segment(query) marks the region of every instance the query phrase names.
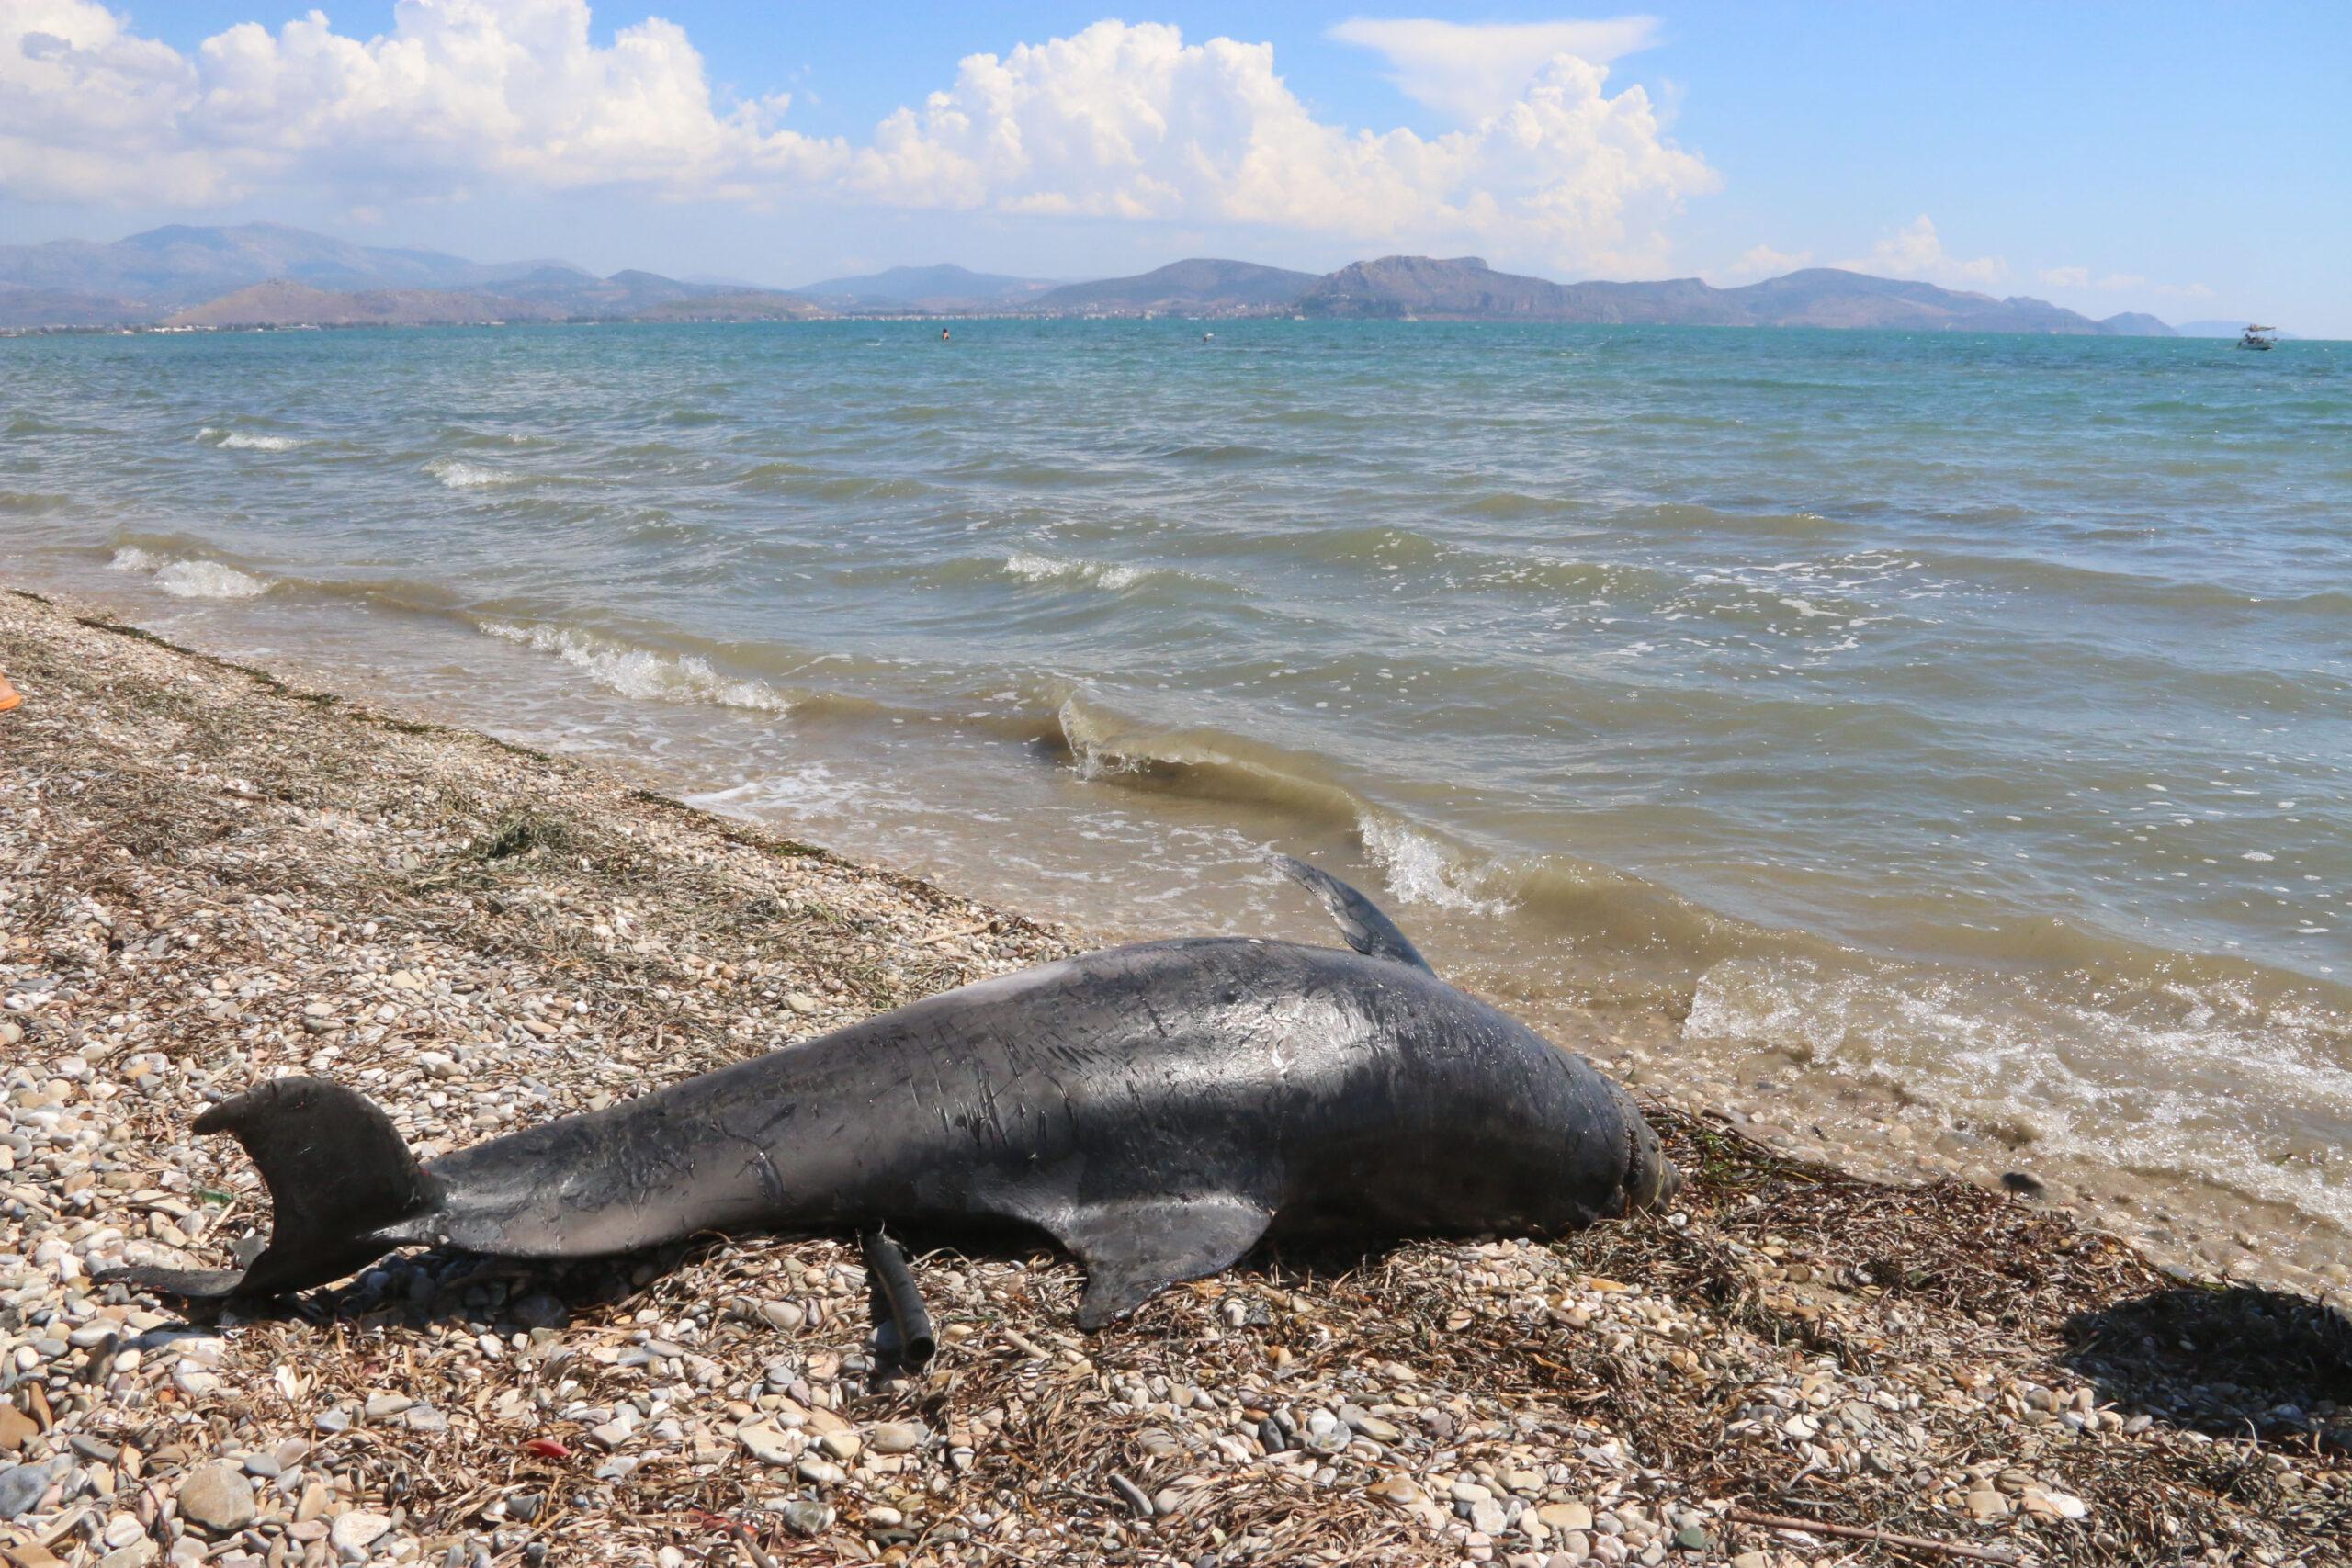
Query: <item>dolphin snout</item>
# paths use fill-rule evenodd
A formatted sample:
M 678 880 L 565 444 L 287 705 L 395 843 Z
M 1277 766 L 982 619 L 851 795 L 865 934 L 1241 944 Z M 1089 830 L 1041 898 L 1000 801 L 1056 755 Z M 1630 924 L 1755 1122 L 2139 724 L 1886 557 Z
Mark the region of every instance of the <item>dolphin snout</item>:
M 1633 1148 L 1625 1180 L 1627 1213 L 1660 1207 L 1671 1200 L 1681 1189 L 1684 1178 L 1675 1163 L 1666 1155 L 1654 1131 L 1637 1116 L 1633 1125 Z
M 1661 1206 L 1672 1201 L 1683 1187 L 1684 1178 L 1678 1166 L 1661 1153 L 1656 1159 L 1657 1173 L 1655 1194 L 1649 1201 L 1650 1206 Z

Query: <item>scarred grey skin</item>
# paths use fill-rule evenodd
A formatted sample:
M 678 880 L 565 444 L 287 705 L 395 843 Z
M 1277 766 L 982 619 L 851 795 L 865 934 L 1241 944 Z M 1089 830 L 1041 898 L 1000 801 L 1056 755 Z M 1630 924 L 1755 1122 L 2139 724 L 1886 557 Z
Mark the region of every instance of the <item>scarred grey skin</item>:
M 1360 894 L 1309 866 L 1285 867 L 1325 897 L 1360 953 L 1251 939 L 1175 941 L 1114 948 L 975 984 L 595 1112 L 563 1118 L 417 1166 L 381 1111 L 353 1091 L 314 1079 L 277 1079 L 206 1113 L 197 1129 L 235 1133 L 261 1168 L 277 1205 L 272 1244 L 243 1275 L 129 1269 L 116 1276 L 183 1295 L 276 1294 L 336 1280 L 393 1247 L 424 1243 L 514 1258 L 571 1258 L 628 1251 L 702 1232 L 842 1230 L 883 1224 L 942 1234 L 1014 1224 L 1046 1232 L 1085 1262 L 1090 1280 L 1079 1322 L 1097 1327 L 1173 1282 L 1222 1270 L 1267 1235 L 1556 1235 L 1655 1202 L 1679 1183 L 1640 1113 L 1588 1064 L 1431 975 L 1409 942 Z

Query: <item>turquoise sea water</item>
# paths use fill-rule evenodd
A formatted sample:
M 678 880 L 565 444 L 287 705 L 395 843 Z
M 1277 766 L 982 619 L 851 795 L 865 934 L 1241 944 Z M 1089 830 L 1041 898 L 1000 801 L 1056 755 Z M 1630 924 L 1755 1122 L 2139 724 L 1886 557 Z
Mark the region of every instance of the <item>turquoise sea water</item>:
M 1871 1089 L 1932 1123 L 1987 1129 L 2041 1167 L 2199 1181 L 2340 1236 L 2352 1207 L 2352 346 L 2296 342 L 2258 356 L 2213 342 L 1417 324 L 968 322 L 944 345 L 923 322 L 42 338 L 0 342 L 0 572 L 112 597 L 149 624 L 620 761 L 704 800 L 1020 905 L 1125 931 L 1310 926 L 1260 869 L 1265 844 L 1317 853 L 1376 887 L 1451 970 L 1522 1007 L 1656 1017 L 1692 1061 Z

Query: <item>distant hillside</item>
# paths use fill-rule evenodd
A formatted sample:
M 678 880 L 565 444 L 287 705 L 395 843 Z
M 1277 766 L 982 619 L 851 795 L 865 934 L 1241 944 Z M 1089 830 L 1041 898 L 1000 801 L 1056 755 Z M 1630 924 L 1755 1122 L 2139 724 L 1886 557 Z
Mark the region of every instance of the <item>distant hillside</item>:
M 1755 325 L 1754 313 L 1697 278 L 1643 283 L 1589 282 L 1566 285 L 1538 278 L 1493 271 L 1483 259 L 1394 256 L 1353 264 L 1319 280 L 1298 302 L 1303 315 L 1337 318 L 1464 320 L 1515 320 L 1610 324 Z
M 135 324 L 153 321 L 155 309 L 144 301 L 66 289 L 0 283 L 0 327 L 31 328 Z
M 0 247 L 0 329 L 35 330 L 167 323 L 188 326 L 411 324 L 544 321 L 805 321 L 826 316 L 918 312 L 1084 316 L 1297 314 L 1323 318 L 1811 327 L 2165 336 L 2174 331 L 2152 316 L 2129 311 L 2098 321 L 2040 299 L 1991 296 L 1827 268 L 1811 268 L 1742 287 L 1718 289 L 1698 279 L 1566 284 L 1496 271 L 1480 259 L 1393 256 L 1357 262 L 1323 276 L 1233 260 L 1189 258 L 1136 276 L 1063 284 L 939 264 L 825 280 L 788 293 L 626 269 L 603 278 L 560 260 L 485 264 L 431 251 L 364 246 L 277 224 L 164 227 L 105 245 L 77 241 Z M 2184 333 L 2235 337 L 2242 322 L 2192 322 Z
M 792 296 L 766 291 L 722 291 L 675 285 L 652 274 L 619 275 L 586 297 L 561 295 L 538 299 L 463 290 L 390 289 L 334 292 L 284 279 L 274 279 L 172 314 L 163 324 L 175 327 L 421 326 L 574 320 L 669 321 L 797 321 L 824 318 L 829 312 Z M 636 306 L 636 299 L 655 296 L 651 304 Z
M 167 326 L 209 328 L 384 325 L 461 325 L 509 321 L 554 319 L 561 313 L 529 302 L 464 291 L 426 289 L 327 290 L 286 279 L 272 279 L 173 314 L 163 323 Z
M 786 295 L 733 286 L 689 283 L 644 271 L 622 271 L 603 279 L 562 261 L 482 264 L 428 251 L 369 248 L 278 225 L 254 224 L 230 228 L 167 226 L 106 245 L 79 242 L 0 247 L 0 329 L 168 323 L 175 326 L 418 325 L 503 321 L 628 320 L 675 306 L 670 320 L 797 320 L 825 313 Z
M 1171 264 L 1143 275 L 1067 285 L 1037 296 L 1027 308 L 1046 313 L 1104 315 L 1176 314 L 1227 314 L 1288 307 L 1317 281 L 1315 275 L 1231 260 L 1193 259 Z
M 1315 317 L 1380 319 L 1514 319 L 1587 321 L 1609 319 L 1582 304 L 1570 288 L 1545 280 L 1493 272 L 1483 259 L 1468 257 L 1450 259 L 1397 255 L 1354 263 L 1319 279 L 1296 301 L 1301 313 Z
M 672 300 L 649 307 L 628 318 L 640 322 L 706 322 L 830 320 L 834 313 L 797 296 L 764 290 L 737 290 Z
M 390 288 L 476 288 L 562 264 L 534 262 L 486 265 L 424 250 L 369 248 L 282 225 L 262 223 L 230 227 L 166 226 L 105 245 L 76 240 L 0 247 L 0 283 L 147 301 L 161 314 L 170 308 L 207 300 L 269 278 L 287 277 L 322 288 L 347 290 Z
M 2102 323 L 2044 301 L 2022 297 L 2001 299 L 1919 282 L 1880 278 L 1837 269 L 1814 267 L 1740 288 L 1718 289 L 1694 278 L 1645 283 L 1562 283 L 1492 271 L 1482 259 L 1394 256 L 1353 264 L 1317 281 L 1297 302 L 1301 314 L 1329 318 L 1538 321 L 1568 322 L 1854 328 L 2129 335 L 2163 328 L 2154 318 L 2124 316 Z
M 2098 321 L 2098 325 L 2106 335 L 2167 337 L 2183 335 L 2171 326 L 2153 315 L 2141 312 L 2124 312 Z
M 942 264 L 925 266 L 899 266 L 867 275 L 829 279 L 791 289 L 796 295 L 821 301 L 830 309 L 849 311 L 967 311 L 1023 306 L 1057 286 L 1053 280 L 973 272 L 957 265 Z
M 2039 299 L 2020 296 L 2001 299 L 1973 292 L 1951 290 L 1922 282 L 1886 279 L 1830 268 L 1813 268 L 1723 292 L 1758 325 L 1867 328 L 2103 335 L 2100 324 L 2075 312 Z
M 720 287 L 690 284 L 649 272 L 627 269 L 605 278 L 548 267 L 497 287 L 498 295 L 544 306 L 562 315 L 580 318 L 616 319 L 632 317 L 648 308 L 678 302 L 710 299 L 740 291 Z

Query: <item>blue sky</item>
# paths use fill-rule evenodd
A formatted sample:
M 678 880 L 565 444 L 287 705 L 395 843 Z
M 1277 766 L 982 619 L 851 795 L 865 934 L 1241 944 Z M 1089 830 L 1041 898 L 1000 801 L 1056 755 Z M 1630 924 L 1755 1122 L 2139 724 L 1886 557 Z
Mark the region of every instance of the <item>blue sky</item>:
M 262 0 L 0 0 L 0 238 L 110 237 L 157 222 L 277 219 L 375 242 L 789 284 L 899 262 L 939 261 L 1061 278 L 1136 270 L 1191 254 L 1229 254 L 1317 269 L 1389 250 L 1471 254 L 1556 277 L 1686 276 L 1740 282 L 1809 261 L 2053 299 L 2097 315 L 2142 309 L 2173 320 L 2255 314 L 2304 333 L 2352 336 L 2352 6 L 1668 5 L 1620 12 L 1512 4 L 1447 12 L 1301 6 L 774 6 L 602 0 L 575 37 L 584 0 L 327 5 L 325 28 L 300 24 L 310 7 Z

